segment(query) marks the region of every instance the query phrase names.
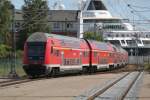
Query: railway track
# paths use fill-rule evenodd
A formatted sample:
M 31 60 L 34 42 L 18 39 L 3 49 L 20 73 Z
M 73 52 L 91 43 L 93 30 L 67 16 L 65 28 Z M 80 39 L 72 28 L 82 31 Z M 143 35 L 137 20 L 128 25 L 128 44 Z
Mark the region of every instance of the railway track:
M 35 81 L 47 79 L 49 78 L 42 78 L 44 77 L 40 78 L 32 79 L 26 78 L 18 79 L 14 79 L 6 81 L 1 81 L 0 83 L 0 87 L 5 87 L 13 85 L 25 83 Z
M 12 80 L 0 82 L 0 87 L 4 87 L 14 85 L 28 82 L 33 81 L 35 80 L 27 79 L 18 79 L 16 80 Z
M 143 72 L 129 72 L 124 75 L 120 77 L 119 78 L 112 81 L 107 84 L 105 84 L 105 86 L 93 91 L 90 91 L 91 93 L 84 94 L 77 97 L 76 100 L 124 100 L 128 94 L 129 92 L 132 88 L 134 84 L 137 80 L 139 77 Z
M 45 78 L 45 77 L 34 79 L 23 78 L 21 79 L 15 79 L 11 80 L 3 81 L 0 82 L 0 87 L 4 87 L 14 85 L 28 82 L 41 80 L 55 78 L 68 77 L 77 76 L 88 75 L 86 74 L 82 74 L 78 73 L 80 74 L 74 73 L 72 74 L 61 74 L 53 77 Z M 105 72 L 101 71 L 103 72 L 92 73 L 91 75 L 103 74 L 116 73 L 117 72 L 118 74 L 118 70 L 122 69 L 124 68 L 121 68 L 117 69 L 109 71 L 103 71 Z M 118 79 L 117 81 L 116 79 L 116 82 L 120 80 L 122 79 Z M 127 75 L 123 76 L 122 78 L 126 76 Z M 112 85 L 116 83 L 114 81 L 114 83 Z M 129 74 L 128 72 L 127 76 Z M 122 72 L 124 72 L 123 70 Z

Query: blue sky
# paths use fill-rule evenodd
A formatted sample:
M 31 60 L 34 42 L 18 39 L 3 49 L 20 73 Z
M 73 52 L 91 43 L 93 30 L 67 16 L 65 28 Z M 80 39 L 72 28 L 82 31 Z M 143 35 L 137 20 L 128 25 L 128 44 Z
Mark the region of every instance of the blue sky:
M 150 12 L 150 0 L 102 0 L 106 6 L 113 16 L 120 17 L 127 19 L 134 20 L 132 19 L 141 20 L 149 20 Z M 64 4 L 67 10 L 68 9 L 77 9 L 77 4 L 78 0 L 62 0 L 62 1 Z M 16 9 L 21 9 L 21 7 L 24 3 L 24 0 L 11 0 L 13 4 L 14 4 Z M 137 12 L 131 13 L 132 9 L 127 6 L 129 3 L 130 5 L 135 7 L 132 7 L 136 10 L 141 11 L 145 10 L 149 10 L 149 11 L 145 12 Z M 55 2 L 59 0 L 57 0 L 48 0 L 49 6 L 50 8 L 54 3 Z M 150 24 L 144 24 L 144 26 L 142 25 L 139 26 L 141 27 L 146 27 L 150 28 Z M 143 7 L 149 7 L 149 9 L 146 9 L 144 8 Z M 141 8 L 138 8 L 141 7 L 143 8 L 141 10 Z M 141 23 L 137 23 L 138 25 Z M 137 7 L 135 6 L 139 6 L 139 7 Z

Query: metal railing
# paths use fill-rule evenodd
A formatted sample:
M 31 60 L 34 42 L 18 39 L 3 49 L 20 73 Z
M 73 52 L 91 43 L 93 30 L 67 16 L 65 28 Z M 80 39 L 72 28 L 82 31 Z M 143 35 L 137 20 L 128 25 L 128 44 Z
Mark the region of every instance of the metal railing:
M 0 58 L 0 78 L 7 77 L 8 77 L 9 74 L 11 70 L 12 59 L 8 58 Z M 21 75 L 19 76 L 25 75 L 25 74 L 22 67 L 22 59 L 16 59 L 16 64 L 15 65 L 17 66 L 15 66 L 17 74 Z
M 128 63 L 131 64 L 138 64 L 143 65 L 145 63 L 149 63 L 150 65 L 150 56 L 129 56 L 129 60 Z

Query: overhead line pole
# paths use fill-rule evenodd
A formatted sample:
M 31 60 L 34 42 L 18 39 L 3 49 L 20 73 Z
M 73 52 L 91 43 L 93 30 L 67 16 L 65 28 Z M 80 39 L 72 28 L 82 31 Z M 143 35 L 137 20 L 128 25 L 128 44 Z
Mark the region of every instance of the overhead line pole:
M 17 78 L 18 76 L 16 72 L 16 40 L 15 27 L 15 8 L 12 4 L 11 6 L 12 14 L 12 35 L 11 33 L 12 39 L 12 45 L 11 58 L 11 67 L 9 75 L 10 78 Z

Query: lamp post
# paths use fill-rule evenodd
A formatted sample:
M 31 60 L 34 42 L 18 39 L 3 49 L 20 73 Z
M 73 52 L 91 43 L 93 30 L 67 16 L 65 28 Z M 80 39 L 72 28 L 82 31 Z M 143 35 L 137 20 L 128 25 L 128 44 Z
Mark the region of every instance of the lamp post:
M 15 27 L 15 6 L 14 5 L 10 5 L 12 6 L 10 7 L 12 11 L 12 24 L 11 29 L 12 27 L 11 31 L 12 35 L 11 33 L 12 40 L 10 41 L 12 41 L 12 45 L 11 58 L 11 67 L 9 75 L 10 78 L 14 78 L 18 77 L 18 76 L 16 72 L 16 40 Z

